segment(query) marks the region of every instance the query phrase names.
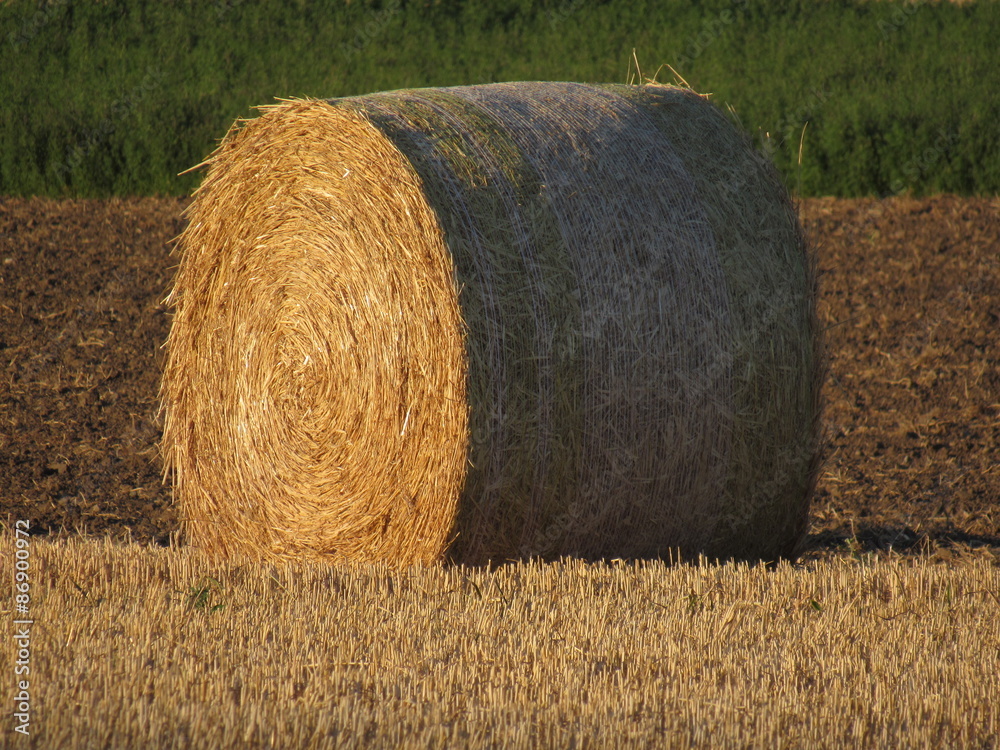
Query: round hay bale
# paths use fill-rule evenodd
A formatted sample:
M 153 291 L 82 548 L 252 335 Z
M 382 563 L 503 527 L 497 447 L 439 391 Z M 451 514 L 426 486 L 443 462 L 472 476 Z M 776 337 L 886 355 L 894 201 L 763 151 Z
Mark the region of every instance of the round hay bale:
M 170 302 L 175 310 L 162 386 L 164 456 L 189 542 L 225 554 L 430 563 L 446 555 L 463 562 L 572 555 L 588 558 L 708 554 L 713 557 L 772 558 L 792 551 L 803 535 L 816 470 L 819 378 L 814 275 L 795 213 L 774 169 L 707 98 L 670 86 L 513 83 L 394 92 L 328 101 L 291 101 L 264 108 L 261 117 L 235 125 L 210 160 L 179 245 L 180 264 Z

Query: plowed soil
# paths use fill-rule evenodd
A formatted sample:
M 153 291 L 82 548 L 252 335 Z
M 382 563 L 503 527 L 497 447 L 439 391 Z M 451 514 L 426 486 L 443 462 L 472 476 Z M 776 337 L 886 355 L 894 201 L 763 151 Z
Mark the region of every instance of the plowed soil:
M 1000 554 L 1000 200 L 943 196 L 929 199 L 811 199 L 801 205 L 802 219 L 816 252 L 821 275 L 819 313 L 825 332 L 829 372 L 826 384 L 826 444 L 806 556 L 921 551 L 939 555 Z M 103 533 L 162 545 L 178 532 L 178 522 L 158 451 L 157 391 L 170 315 L 163 303 L 172 279 L 171 239 L 181 233 L 185 200 L 150 198 L 97 201 L 0 198 L 0 523 L 28 517 L 39 534 Z

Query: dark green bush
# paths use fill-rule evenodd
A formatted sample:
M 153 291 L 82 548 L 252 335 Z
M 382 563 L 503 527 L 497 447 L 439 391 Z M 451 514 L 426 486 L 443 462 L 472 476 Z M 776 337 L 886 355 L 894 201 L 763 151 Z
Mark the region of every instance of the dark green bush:
M 696 3 L 680 2 L 461 0 L 313 2 L 280 0 L 128 0 L 124 2 L 15 0 L 0 4 L 0 93 L 0 194 L 92 195 L 190 192 L 200 177 L 176 174 L 201 161 L 236 118 L 253 116 L 252 106 L 291 96 L 339 96 L 395 88 L 528 79 L 626 81 L 634 47 L 646 76 L 668 62 L 697 90 L 710 92 L 735 113 L 801 194 L 996 193 L 1000 190 L 1000 154 L 996 134 L 1000 113 L 1000 66 L 995 65 L 995 29 L 1000 28 L 1000 3 L 982 2 L 965 5 L 831 0 L 763 3 L 735 0 Z M 658 80 L 673 80 L 665 68 Z

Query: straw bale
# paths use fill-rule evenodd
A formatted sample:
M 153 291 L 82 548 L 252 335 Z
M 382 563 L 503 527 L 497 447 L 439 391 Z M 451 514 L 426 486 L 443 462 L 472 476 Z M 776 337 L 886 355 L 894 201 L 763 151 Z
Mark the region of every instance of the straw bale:
M 510 83 L 456 88 L 409 90 L 334 100 L 284 102 L 234 126 L 210 161 L 180 242 L 180 264 L 170 301 L 175 310 L 162 386 L 165 457 L 190 542 L 224 554 L 430 563 L 445 556 L 465 562 L 531 557 L 650 557 L 681 553 L 770 558 L 791 553 L 803 534 L 816 469 L 819 379 L 814 274 L 793 208 L 773 168 L 707 98 L 672 86 L 592 86 L 568 83 Z

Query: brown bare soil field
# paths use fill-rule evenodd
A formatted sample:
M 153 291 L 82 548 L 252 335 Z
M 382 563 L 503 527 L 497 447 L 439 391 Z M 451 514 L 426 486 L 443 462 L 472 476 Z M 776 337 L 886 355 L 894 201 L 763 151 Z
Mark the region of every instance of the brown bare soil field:
M 829 374 L 825 390 L 827 447 L 816 495 L 806 558 L 847 551 L 935 550 L 943 555 L 974 550 L 1000 556 L 1000 200 L 942 196 L 928 199 L 807 199 L 800 214 L 817 252 L 821 286 L 819 314 L 826 331 Z M 170 312 L 162 305 L 173 274 L 170 240 L 182 230 L 185 199 L 142 198 L 99 201 L 0 198 L 0 519 L 30 518 L 35 532 L 57 534 L 81 531 L 163 545 L 179 528 L 158 455 L 157 389 Z

